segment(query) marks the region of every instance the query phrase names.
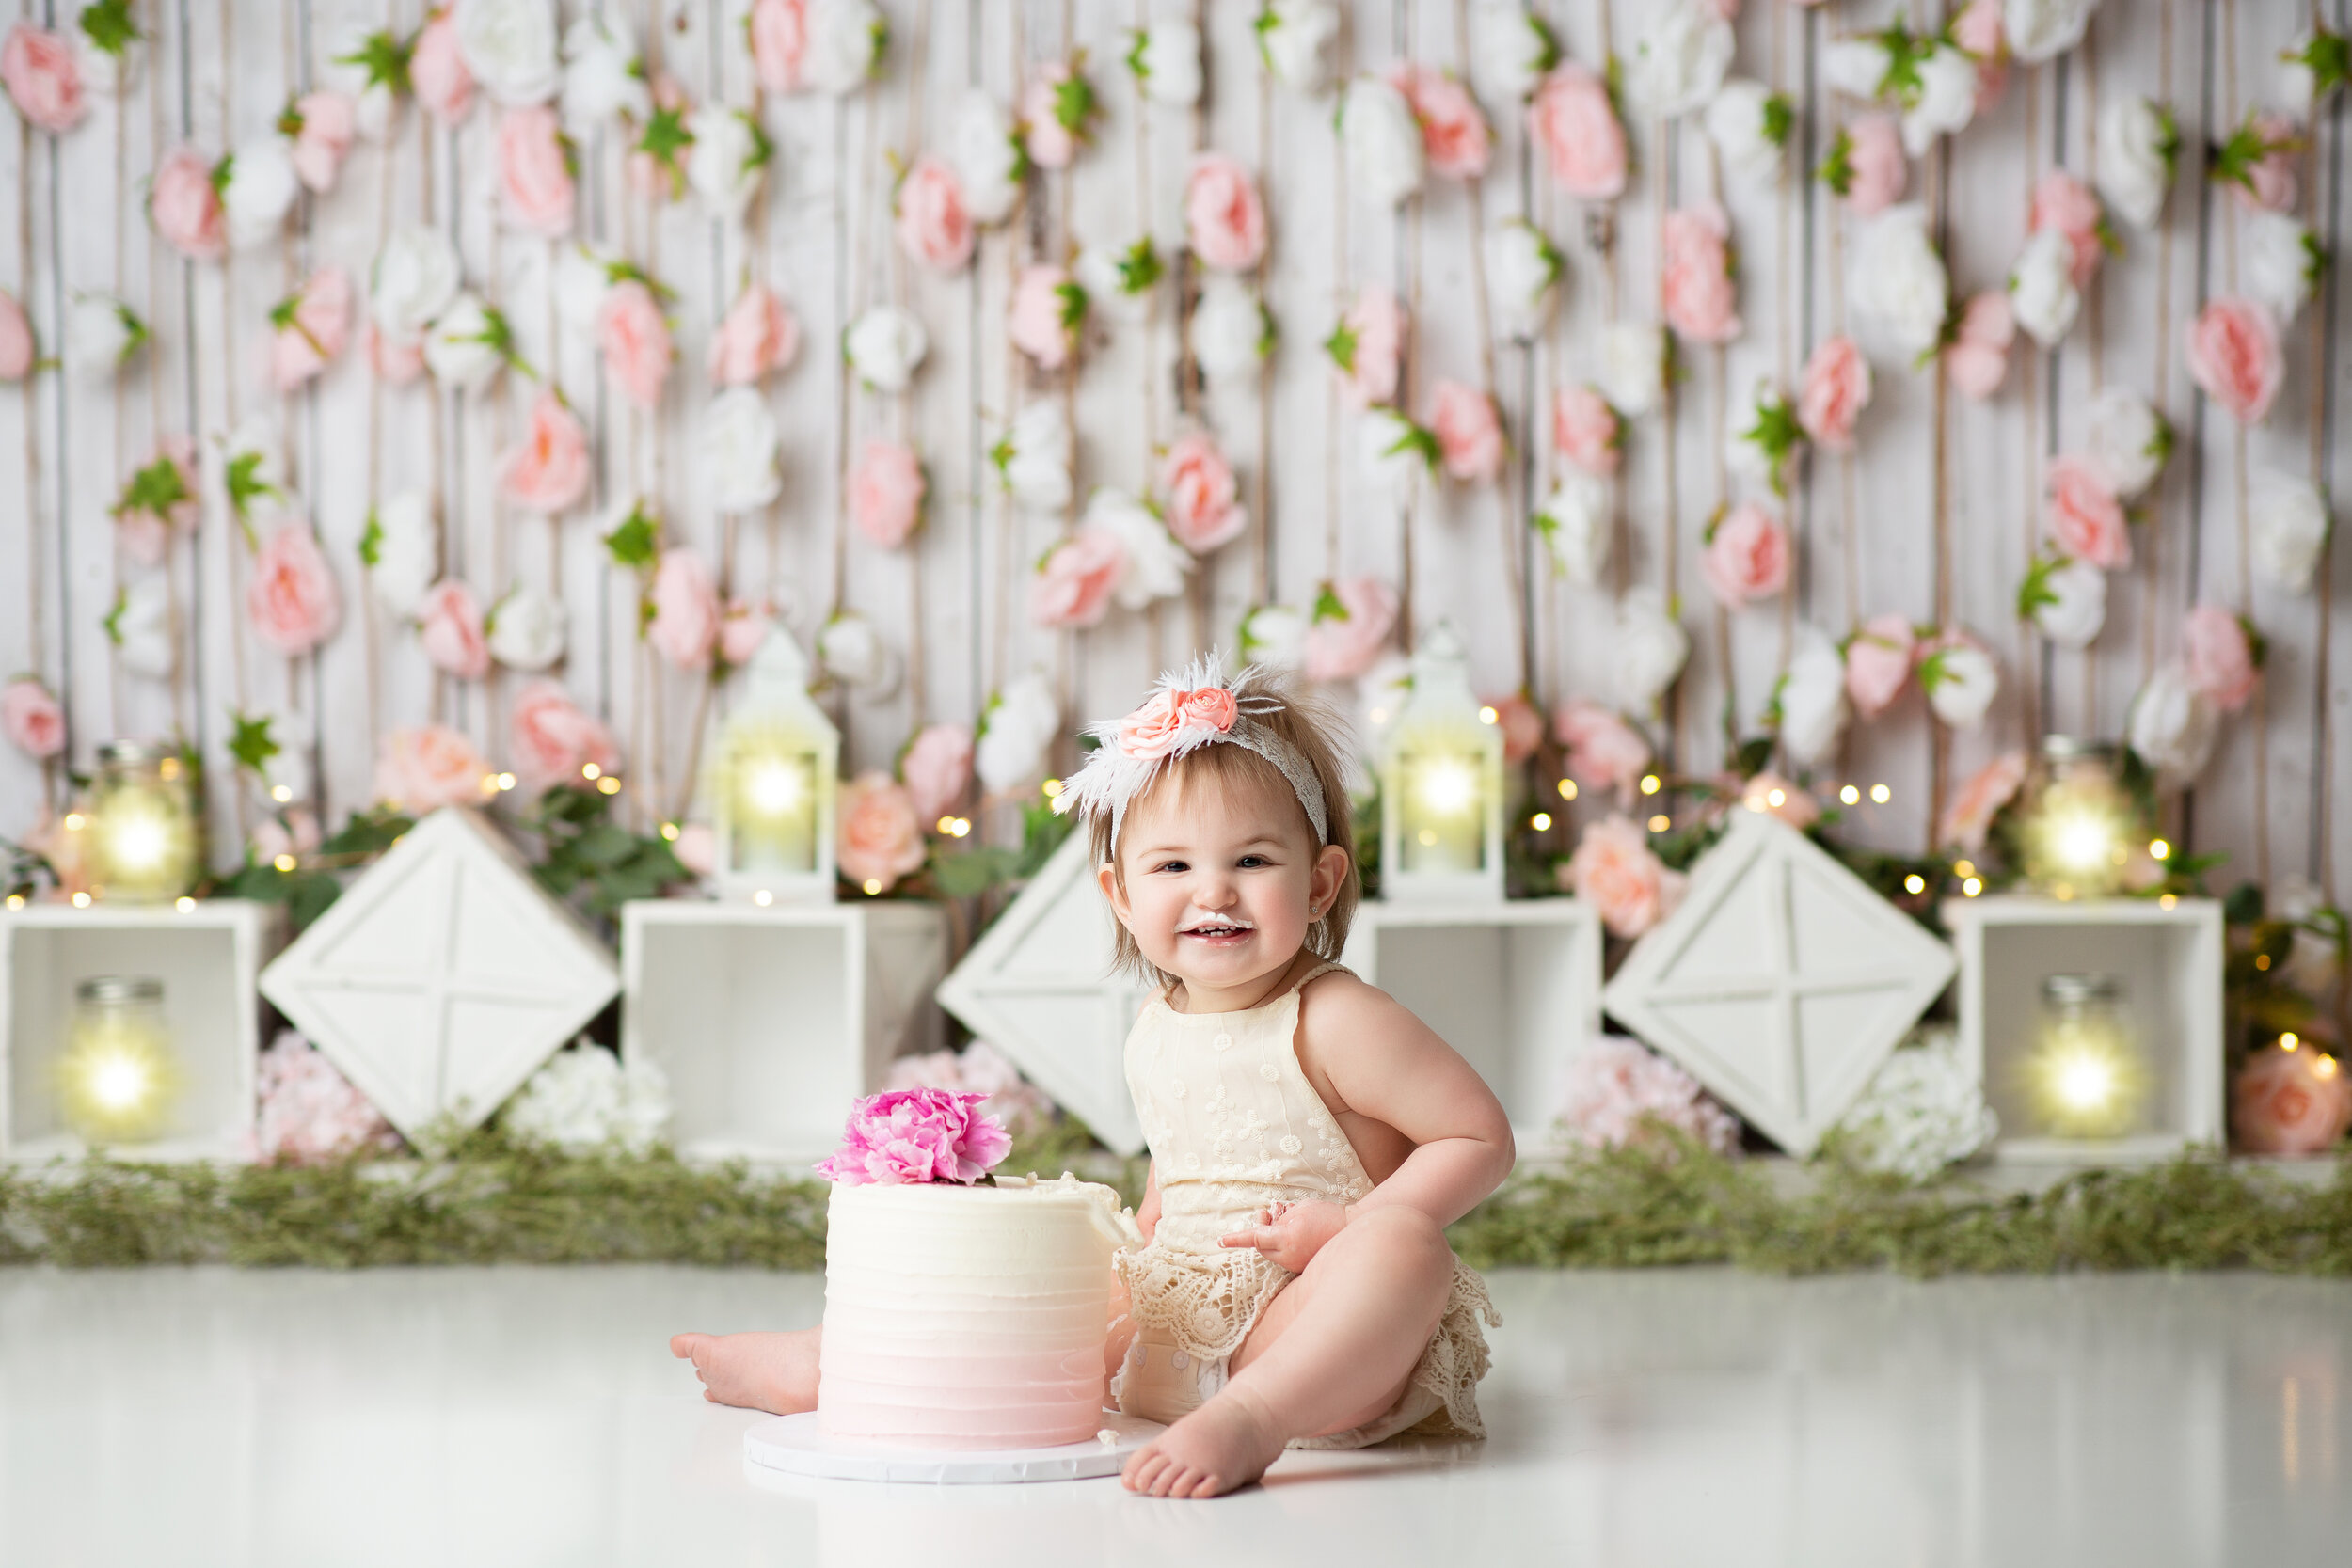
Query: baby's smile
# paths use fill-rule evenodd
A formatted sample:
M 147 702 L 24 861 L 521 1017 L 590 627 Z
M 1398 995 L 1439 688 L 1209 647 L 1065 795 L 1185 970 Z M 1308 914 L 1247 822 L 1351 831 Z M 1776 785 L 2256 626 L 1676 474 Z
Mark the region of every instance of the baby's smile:
M 1223 915 L 1199 915 L 1178 928 L 1178 937 L 1189 940 L 1200 945 L 1215 948 L 1238 947 L 1256 931 L 1253 923 L 1236 916 Z

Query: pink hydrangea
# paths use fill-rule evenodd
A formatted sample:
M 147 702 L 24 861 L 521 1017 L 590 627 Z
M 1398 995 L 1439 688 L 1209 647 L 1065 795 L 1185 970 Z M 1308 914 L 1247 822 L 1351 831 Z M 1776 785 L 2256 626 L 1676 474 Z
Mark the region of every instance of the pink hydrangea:
M 258 1058 L 256 1123 L 247 1134 L 247 1156 L 259 1163 L 307 1165 L 329 1164 L 358 1154 L 395 1152 L 401 1139 L 373 1104 L 320 1053 L 297 1033 L 282 1032 Z
M 1696 1081 L 1677 1066 L 1628 1037 L 1601 1035 L 1570 1061 L 1561 1122 L 1572 1139 L 1592 1149 L 1635 1147 L 1656 1140 L 1656 1128 L 1661 1125 L 1679 1131 L 1717 1152 L 1729 1153 L 1739 1139 L 1739 1122 L 1706 1094 Z
M 987 1096 L 925 1087 L 886 1091 L 854 1102 L 838 1149 L 815 1166 L 818 1176 L 845 1185 L 975 1182 L 1010 1151 L 1010 1137 L 1002 1120 L 978 1112 Z
M 1051 1100 L 1023 1078 L 1015 1065 L 985 1039 L 973 1039 L 961 1052 L 946 1050 L 893 1060 L 885 1083 L 885 1088 L 898 1090 L 930 1089 L 983 1096 L 981 1114 L 1002 1118 L 1009 1128 L 1049 1121 L 1056 1110 Z

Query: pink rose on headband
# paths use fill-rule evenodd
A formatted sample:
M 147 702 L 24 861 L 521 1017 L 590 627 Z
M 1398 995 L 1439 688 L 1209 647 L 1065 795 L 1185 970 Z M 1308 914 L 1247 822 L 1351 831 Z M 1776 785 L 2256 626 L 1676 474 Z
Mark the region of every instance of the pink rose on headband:
M 2283 378 L 2283 363 L 2276 327 L 2265 308 L 2240 298 L 2227 297 L 2209 302 L 2189 328 L 2185 357 L 2191 375 L 2201 391 L 2224 407 L 2241 425 L 2259 423 L 2268 411 Z
M 712 336 L 707 357 L 707 372 L 714 385 L 724 387 L 755 383 L 771 371 L 784 370 L 794 358 L 799 345 L 800 327 L 793 313 L 766 284 L 753 283 L 739 294 Z
M 1963 309 L 1954 340 L 1943 352 L 1944 364 L 1954 389 L 1973 401 L 1982 401 L 1997 390 L 2006 374 L 2009 354 L 2016 330 L 2013 311 L 2005 290 L 1988 290 L 1973 295 Z
M 586 494 L 592 472 L 586 428 L 552 388 L 541 391 L 534 400 L 524 441 L 504 457 L 501 478 L 502 493 L 515 503 L 548 516 L 562 513 L 579 502 Z
M 504 212 L 514 224 L 532 232 L 551 237 L 569 231 L 574 222 L 575 182 L 555 109 L 545 104 L 506 110 L 501 119 L 498 135 L 499 172 Z
M 837 801 L 837 863 L 842 877 L 865 886 L 870 895 L 889 890 L 899 879 L 921 868 L 928 853 L 914 799 L 907 788 L 881 770 L 869 770 L 841 785 Z
M 1739 336 L 1742 330 L 1732 277 L 1728 220 L 1721 208 L 1709 205 L 1669 213 L 1664 221 L 1663 314 L 1676 334 L 1697 343 L 1724 343 Z
M 1211 436 L 1197 432 L 1179 438 L 1165 453 L 1159 477 L 1168 530 L 1194 554 L 1206 554 L 1235 538 L 1247 528 L 1248 512 L 1238 504 L 1238 484 L 1231 467 Z
M 1911 624 L 1902 615 L 1890 613 L 1871 618 L 1851 638 L 1846 650 L 1846 689 L 1856 712 L 1865 721 L 1873 719 L 1894 701 L 1910 678 L 1915 640 Z
M 854 1102 L 838 1149 L 814 1167 L 826 1180 L 846 1185 L 976 1182 L 1010 1151 L 1010 1138 L 1001 1119 L 978 1111 L 987 1096 L 925 1087 L 887 1091 Z
M 1187 733 L 1229 733 L 1237 716 L 1237 705 L 1230 689 L 1213 687 L 1190 690 L 1162 688 L 1119 724 L 1118 744 L 1121 752 L 1133 758 L 1156 759 L 1168 755 Z
M 149 214 L 157 232 L 172 249 L 194 261 L 215 261 L 227 253 L 225 219 L 210 160 L 184 147 L 170 153 L 153 174 L 150 184 Z
M 917 160 L 902 181 L 898 191 L 896 234 L 902 252 L 918 264 L 938 274 L 954 274 L 970 261 L 977 236 L 960 181 L 946 163 L 929 153 Z
M 1469 483 L 1492 480 L 1501 472 L 1507 447 L 1494 401 L 1485 391 L 1457 381 L 1440 378 L 1434 388 L 1435 401 L 1431 423 L 1448 476 Z
M 1261 198 L 1248 171 L 1230 157 L 1209 153 L 1196 160 L 1184 188 L 1184 209 L 1188 245 L 1204 265 L 1226 271 L 1246 271 L 1259 263 L 1267 245 L 1267 219 Z
M 1529 108 L 1529 127 L 1555 186 L 1566 195 L 1587 201 L 1610 200 L 1624 193 L 1628 158 L 1626 137 L 1604 81 L 1589 68 L 1565 61 L 1544 77 Z
M 2104 467 L 2094 458 L 2070 455 L 2052 460 L 2047 470 L 2048 520 L 2051 536 L 2070 557 L 2107 571 L 2130 566 L 2133 555 L 2125 513 Z
M 1642 936 L 1678 905 L 1687 887 L 1685 875 L 1668 870 L 1649 847 L 1644 828 L 1626 817 L 1614 815 L 1587 826 L 1574 854 L 1560 876 L 1575 895 L 1596 906 L 1609 933 L 1627 939 Z
M 1553 448 L 1572 466 L 1597 478 L 1616 474 L 1621 464 L 1621 426 L 1618 415 L 1597 389 L 1586 384 L 1563 387 L 1554 395 L 1552 413 Z

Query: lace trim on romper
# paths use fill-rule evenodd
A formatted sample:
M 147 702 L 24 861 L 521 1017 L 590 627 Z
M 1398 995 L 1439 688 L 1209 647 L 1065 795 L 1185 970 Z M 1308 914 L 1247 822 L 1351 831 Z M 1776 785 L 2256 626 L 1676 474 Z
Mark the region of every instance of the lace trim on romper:
M 1266 1306 L 1295 1275 L 1253 1250 L 1221 1248 L 1218 1238 L 1249 1225 L 1271 1201 L 1359 1202 L 1373 1187 L 1352 1145 L 1298 1064 L 1295 1044 L 1300 992 L 1311 980 L 1343 966 L 1325 961 L 1271 1002 L 1235 1013 L 1178 1014 L 1158 995 L 1147 1004 L 1125 1043 L 1125 1070 L 1159 1174 L 1162 1215 L 1151 1243 L 1117 1257 L 1140 1340 L 1153 1331 L 1191 1356 L 1216 1365 L 1238 1350 Z M 1480 1323 L 1501 1324 L 1482 1277 L 1458 1259 L 1444 1313 L 1396 1406 L 1363 1428 L 1292 1443 L 1294 1447 L 1353 1448 L 1410 1430 L 1439 1436 L 1484 1437 L 1474 1389 L 1491 1362 Z

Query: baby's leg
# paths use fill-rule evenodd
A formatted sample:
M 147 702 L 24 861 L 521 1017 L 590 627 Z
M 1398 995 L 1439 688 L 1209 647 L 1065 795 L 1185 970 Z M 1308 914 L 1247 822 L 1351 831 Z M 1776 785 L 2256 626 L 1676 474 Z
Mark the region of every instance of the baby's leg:
M 1122 1365 L 1136 1331 L 1131 1313 L 1131 1297 L 1123 1280 L 1114 1267 L 1110 1290 L 1108 1325 L 1104 1352 L 1105 1379 L 1117 1374 Z
M 813 1410 L 817 1403 L 821 1327 L 787 1332 L 746 1332 L 722 1336 L 690 1332 L 674 1336 L 670 1343 L 674 1356 L 691 1359 L 705 1387 L 705 1399 L 713 1402 L 760 1410 L 780 1415 Z
M 1129 1490 L 1179 1497 L 1210 1497 L 1257 1480 L 1292 1437 L 1343 1432 L 1381 1415 L 1400 1397 L 1444 1310 L 1453 1277 L 1454 1259 L 1440 1228 L 1419 1211 L 1387 1207 L 1355 1217 L 1269 1305 L 1233 1359 L 1232 1375 L 1224 1388 L 1129 1461 L 1122 1478 Z

